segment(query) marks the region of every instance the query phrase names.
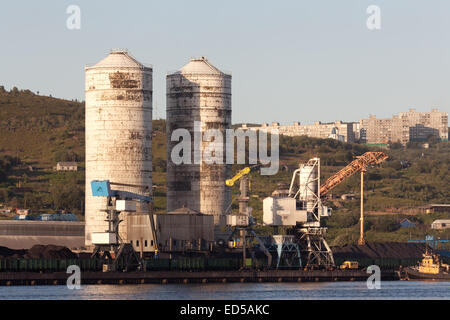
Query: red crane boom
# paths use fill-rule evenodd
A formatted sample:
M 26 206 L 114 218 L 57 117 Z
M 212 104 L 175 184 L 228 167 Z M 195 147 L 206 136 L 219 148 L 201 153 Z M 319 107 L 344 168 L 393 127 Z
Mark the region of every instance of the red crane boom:
M 388 156 L 382 152 L 367 152 L 360 156 L 338 172 L 326 180 L 324 184 L 320 187 L 320 197 L 324 196 L 325 194 L 345 180 L 356 172 L 365 170 L 368 166 L 378 164 L 384 161 Z

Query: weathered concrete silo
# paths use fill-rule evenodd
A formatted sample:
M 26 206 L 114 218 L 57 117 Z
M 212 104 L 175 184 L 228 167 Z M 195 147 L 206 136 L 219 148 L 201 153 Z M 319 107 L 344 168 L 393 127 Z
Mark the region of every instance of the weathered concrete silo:
M 209 63 L 205 57 L 193 59 L 178 71 L 167 75 L 167 105 L 166 109 L 167 133 L 167 210 L 172 211 L 184 206 L 203 213 L 214 215 L 214 221 L 216 225 L 224 222 L 220 218 L 224 213 L 231 201 L 231 190 L 225 184 L 225 180 L 231 178 L 231 165 L 227 165 L 225 161 L 225 130 L 231 128 L 231 75 L 224 73 Z M 215 129 L 221 132 L 223 136 L 223 163 L 206 164 L 204 157 L 200 163 L 195 163 L 194 155 L 196 129 L 202 133 L 209 129 Z M 192 140 L 192 164 L 182 164 L 176 165 L 171 158 L 172 149 L 179 143 L 171 141 L 172 132 L 178 128 L 187 129 L 190 133 Z M 211 138 L 206 141 L 201 140 L 199 149 L 203 152 L 208 145 L 213 142 Z M 200 122 L 199 130 L 194 128 L 194 122 Z
M 86 120 L 86 200 L 85 212 L 86 228 L 85 235 L 86 245 L 91 245 L 91 232 L 103 232 L 108 228 L 105 219 L 105 213 L 100 210 L 105 208 L 105 199 L 92 196 L 90 185 L 91 180 L 107 180 L 118 183 L 148 186 L 151 191 L 152 181 L 152 67 L 146 67 L 137 61 L 124 50 L 112 51 L 107 57 L 95 65 L 85 68 Z M 120 217 L 125 219 L 120 227 L 119 232 L 123 240 L 128 241 L 126 217 Z M 128 190 L 136 193 L 136 188 Z

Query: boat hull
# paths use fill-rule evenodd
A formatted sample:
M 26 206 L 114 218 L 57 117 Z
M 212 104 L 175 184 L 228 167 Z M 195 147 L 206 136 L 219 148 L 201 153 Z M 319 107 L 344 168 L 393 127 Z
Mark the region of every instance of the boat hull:
M 429 280 L 450 281 L 450 274 L 448 273 L 441 273 L 435 274 L 419 272 L 418 270 L 410 267 L 408 267 L 403 270 L 405 272 L 408 279 L 427 280 Z

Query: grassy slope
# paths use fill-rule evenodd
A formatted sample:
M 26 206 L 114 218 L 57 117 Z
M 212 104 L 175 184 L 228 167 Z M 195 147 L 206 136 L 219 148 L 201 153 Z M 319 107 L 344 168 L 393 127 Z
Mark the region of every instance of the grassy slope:
M 0 181 L 0 201 L 15 207 L 21 207 L 50 208 L 53 196 L 52 191 L 53 186 L 53 193 L 58 192 L 59 185 L 70 184 L 77 191 L 70 193 L 74 196 L 82 198 L 84 185 L 84 104 L 77 102 L 36 95 L 29 91 L 10 90 L 11 92 L 4 91 L 0 86 L 0 157 L 11 156 L 20 158 L 21 163 L 8 172 L 8 179 Z M 57 161 L 72 161 L 78 161 L 81 168 L 80 172 L 74 173 L 57 173 L 52 170 Z M 71 211 L 81 213 L 81 199 L 74 201 L 78 204 Z

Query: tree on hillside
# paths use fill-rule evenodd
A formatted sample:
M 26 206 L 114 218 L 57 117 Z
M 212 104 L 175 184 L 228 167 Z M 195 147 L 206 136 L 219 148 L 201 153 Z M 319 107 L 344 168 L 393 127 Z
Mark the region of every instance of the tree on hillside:
M 52 205 L 53 209 L 58 210 L 81 211 L 81 202 L 84 198 L 84 193 L 83 188 L 79 183 L 78 185 L 77 176 L 72 173 L 66 173 L 63 177 L 53 180 L 49 189 L 51 197 Z
M 79 162 L 83 160 L 83 159 L 80 155 L 75 152 L 71 150 L 67 150 L 63 149 L 63 150 L 58 151 L 54 154 L 54 158 L 53 156 L 55 162 Z
M 400 226 L 398 222 L 395 218 L 389 217 L 379 217 L 371 221 L 372 224 L 370 229 L 380 232 L 392 232 L 397 230 L 401 227 Z

